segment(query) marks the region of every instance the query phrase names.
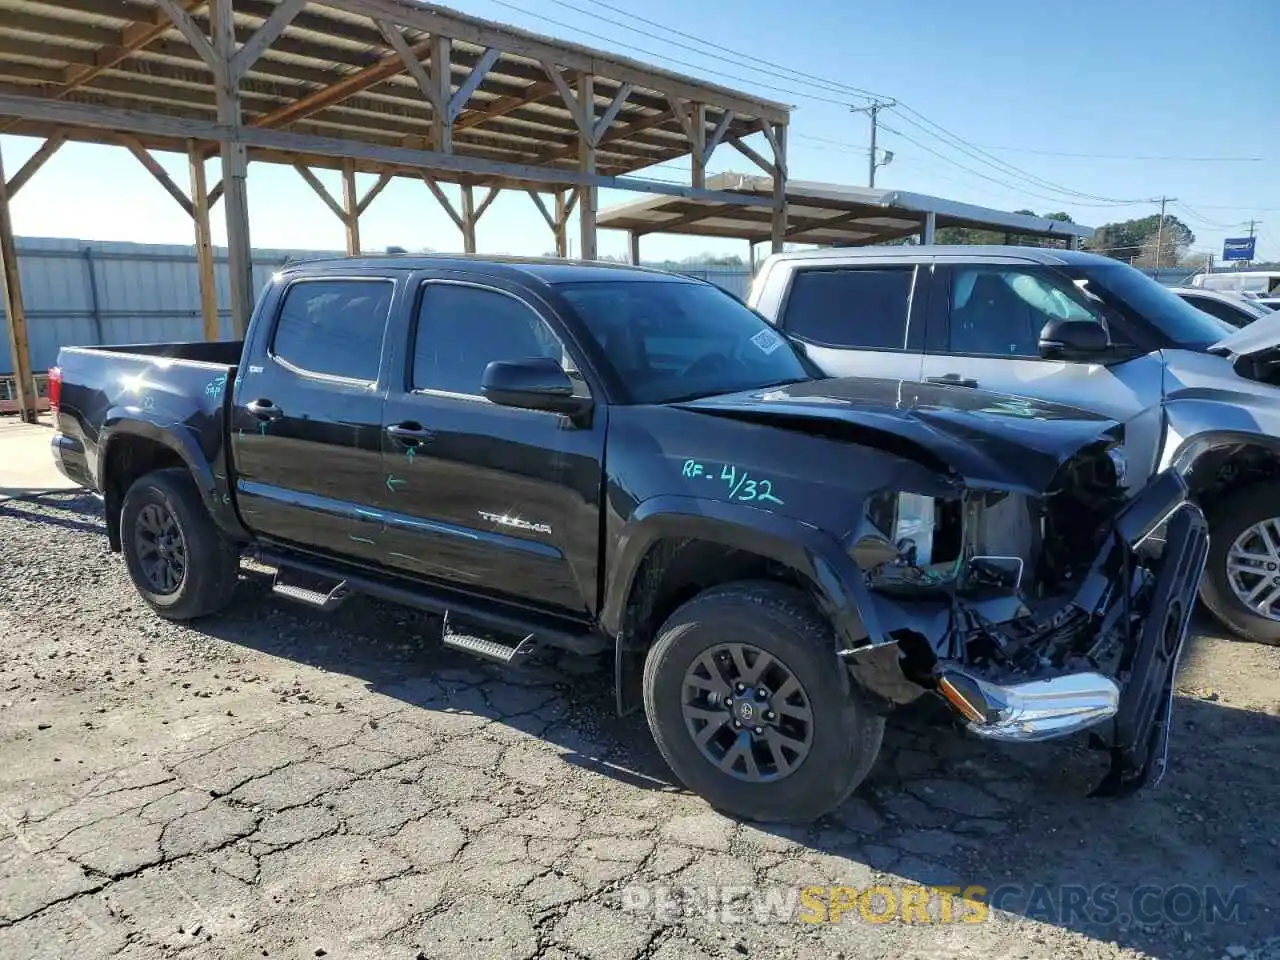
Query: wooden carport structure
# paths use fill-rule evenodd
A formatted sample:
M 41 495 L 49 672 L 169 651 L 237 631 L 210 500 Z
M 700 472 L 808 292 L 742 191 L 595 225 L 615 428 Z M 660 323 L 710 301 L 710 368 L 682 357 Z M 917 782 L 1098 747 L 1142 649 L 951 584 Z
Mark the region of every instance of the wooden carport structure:
M 422 180 L 460 229 L 465 251 L 474 252 L 476 223 L 502 189 L 526 191 L 554 233 L 559 254 L 566 255 L 568 217 L 578 209 L 582 258 L 594 258 L 599 188 L 616 188 L 715 202 L 729 199 L 707 186 L 705 170 L 714 149 L 725 143 L 756 159 L 768 149 L 777 190 L 745 201 L 768 211 L 775 250 L 786 235 L 786 106 L 621 57 L 409 0 L 0 0 L 0 133 L 44 137 L 44 144 L 7 182 L 0 159 L 0 290 L 7 311 L 20 411 L 34 420 L 35 402 L 9 200 L 67 140 L 117 145 L 132 152 L 193 219 L 206 338 L 217 338 L 217 312 L 210 211 L 220 200 L 226 220 L 233 324 L 243 334 L 253 306 L 246 169 L 250 161 L 293 165 L 344 224 L 348 252 L 360 252 L 359 216 L 394 177 Z M 689 185 L 647 180 L 628 174 L 689 155 Z M 189 188 L 180 187 L 153 157 L 155 151 L 179 152 L 188 159 Z M 333 196 L 314 174 L 315 167 L 341 170 L 342 196 Z M 222 179 L 211 186 L 206 179 L 206 159 L 220 156 Z M 459 184 L 460 205 L 451 203 L 440 183 Z M 377 177 L 361 196 L 357 173 Z

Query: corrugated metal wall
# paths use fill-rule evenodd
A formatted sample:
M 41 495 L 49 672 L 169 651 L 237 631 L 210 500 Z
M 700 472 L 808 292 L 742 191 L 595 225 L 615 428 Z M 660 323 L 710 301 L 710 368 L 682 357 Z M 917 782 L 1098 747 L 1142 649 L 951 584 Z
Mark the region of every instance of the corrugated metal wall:
M 32 368 L 40 372 L 54 364 L 59 346 L 202 340 L 198 276 L 194 247 L 64 239 L 18 238 L 19 266 L 27 315 Z M 341 251 L 254 250 L 254 289 L 263 287 L 273 271 L 290 259 L 328 254 L 341 255 Z M 680 272 L 711 281 L 745 299 L 750 281 L 748 270 L 719 267 L 683 267 Z M 220 248 L 215 251 L 219 305 L 229 302 L 226 251 Z M 0 375 L 13 372 L 8 347 L 8 321 L 0 309 Z M 232 337 L 229 310 L 221 310 L 221 337 Z
M 195 247 L 37 238 L 17 238 L 17 243 L 33 370 L 43 371 L 54 363 L 60 345 L 203 340 Z M 254 288 L 264 285 L 274 270 L 291 258 L 317 255 L 317 251 L 256 250 L 254 254 Z M 220 304 L 228 303 L 228 276 L 225 249 L 215 250 L 215 268 Z M 13 372 L 8 347 L 8 319 L 0 308 L 0 374 Z M 229 310 L 221 311 L 221 335 L 232 338 Z

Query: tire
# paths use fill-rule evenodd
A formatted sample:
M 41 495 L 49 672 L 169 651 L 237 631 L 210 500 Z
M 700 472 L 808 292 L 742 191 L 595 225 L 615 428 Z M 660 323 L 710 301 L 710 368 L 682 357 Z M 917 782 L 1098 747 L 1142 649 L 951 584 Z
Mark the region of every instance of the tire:
M 239 573 L 239 548 L 221 533 L 207 511 L 188 471 L 175 468 L 155 471 L 138 478 L 125 494 L 121 515 L 122 551 L 133 583 L 146 603 L 164 619 L 183 621 L 210 615 L 224 608 L 233 596 Z M 156 535 L 146 529 L 158 524 L 166 531 L 168 543 L 179 542 L 182 548 L 182 572 L 173 586 L 154 573 L 159 554 L 144 544 L 149 542 L 154 549 Z
M 658 749 L 680 781 L 718 809 L 738 817 L 765 822 L 811 822 L 837 807 L 867 775 L 879 751 L 885 719 L 872 711 L 851 683 L 847 673 L 835 656 L 833 632 L 808 599 L 797 589 L 767 581 L 748 581 L 711 588 L 680 607 L 661 628 L 647 655 L 643 678 L 644 709 Z M 719 648 L 742 643 L 768 654 L 800 683 L 810 711 L 808 752 L 788 772 L 765 781 L 749 782 L 720 768 L 695 741 L 691 724 L 703 721 L 685 719 L 685 694 L 697 685 L 686 685 L 686 673 L 693 665 L 728 657 L 727 668 L 733 670 L 734 658 Z M 749 733 L 722 726 L 712 737 L 712 744 L 724 738 L 734 749 Z M 741 711 L 757 688 L 748 686 L 748 693 L 732 709 Z M 746 767 L 745 758 L 738 757 L 732 765 Z M 779 706 L 769 692 L 766 705 Z M 772 761 L 756 765 L 761 772 Z M 768 746 L 756 739 L 760 751 Z M 768 715 L 779 717 L 781 707 Z
M 1219 621 L 1239 639 L 1271 645 L 1280 645 L 1280 620 L 1272 620 L 1256 612 L 1238 597 L 1232 587 L 1227 568 L 1228 557 L 1234 543 L 1247 529 L 1263 520 L 1280 517 L 1280 486 L 1266 484 L 1249 487 L 1234 494 L 1209 514 L 1210 545 L 1200 591 L 1202 601 Z

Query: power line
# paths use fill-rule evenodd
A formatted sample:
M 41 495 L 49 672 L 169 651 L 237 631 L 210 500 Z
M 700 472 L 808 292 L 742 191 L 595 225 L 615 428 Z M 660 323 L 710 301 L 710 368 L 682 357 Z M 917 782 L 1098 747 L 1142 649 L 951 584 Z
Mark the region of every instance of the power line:
M 1062 157 L 1088 159 L 1184 162 L 1265 162 L 1267 158 L 1260 156 L 1224 156 L 1136 155 L 1083 153 L 1003 146 L 985 146 L 984 149 L 1006 152 Z

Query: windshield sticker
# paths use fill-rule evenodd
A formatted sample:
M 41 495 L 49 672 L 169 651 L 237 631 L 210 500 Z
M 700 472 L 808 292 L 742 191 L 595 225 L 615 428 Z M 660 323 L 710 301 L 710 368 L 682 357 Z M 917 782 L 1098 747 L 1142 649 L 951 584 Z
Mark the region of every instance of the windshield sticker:
M 750 338 L 752 343 L 765 354 L 769 355 L 782 346 L 783 342 L 781 337 L 773 331 L 765 328 Z
M 762 502 L 784 505 L 784 501 L 772 493 L 772 481 L 751 476 L 747 471 L 741 471 L 733 464 L 704 464 L 691 458 L 683 462 L 682 475 L 687 478 L 704 478 L 716 482 L 722 482 L 728 492 L 728 499 L 743 502 Z

